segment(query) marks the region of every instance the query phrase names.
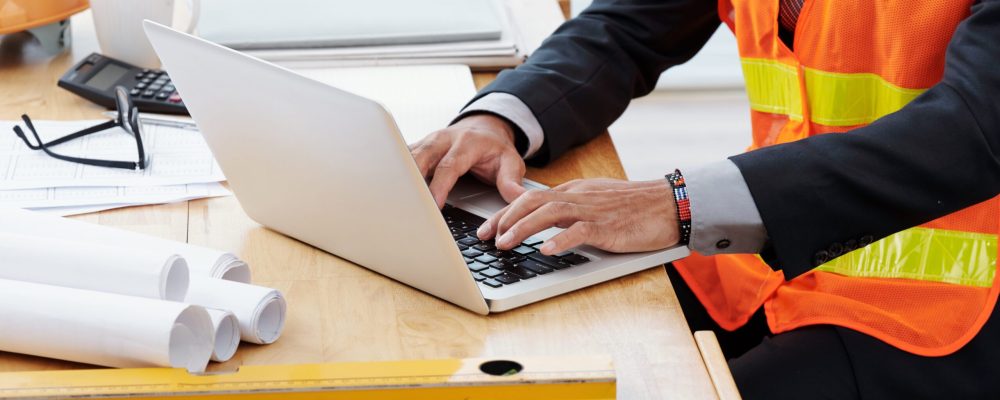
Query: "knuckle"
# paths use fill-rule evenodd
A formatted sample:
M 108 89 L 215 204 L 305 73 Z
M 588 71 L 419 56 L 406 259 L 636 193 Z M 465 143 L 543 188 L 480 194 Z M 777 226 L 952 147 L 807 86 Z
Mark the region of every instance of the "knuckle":
M 457 168 L 459 161 L 457 157 L 448 155 L 442 158 L 439 162 L 437 166 L 437 170 L 451 170 Z

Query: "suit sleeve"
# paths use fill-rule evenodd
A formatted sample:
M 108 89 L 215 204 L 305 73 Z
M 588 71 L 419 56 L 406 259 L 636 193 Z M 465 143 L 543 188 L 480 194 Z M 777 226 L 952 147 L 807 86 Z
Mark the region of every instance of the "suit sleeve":
M 828 134 L 762 149 L 732 157 L 747 183 L 770 239 L 762 255 L 774 268 L 781 268 L 788 279 L 810 270 L 833 255 L 831 248 L 847 243 L 866 243 L 989 199 L 1000 192 L 1000 34 L 1000 0 L 984 0 L 972 7 L 972 14 L 959 25 L 947 49 L 945 71 L 942 81 L 900 110 L 847 134 Z
M 491 93 L 508 93 L 520 99 L 532 112 L 542 127 L 544 142 L 530 161 L 535 164 L 543 164 L 559 156 L 571 148 L 600 134 L 621 115 L 631 99 L 647 94 L 653 89 L 660 73 L 672 66 L 686 62 L 701 48 L 720 24 L 717 14 L 717 2 L 712 0 L 598 0 L 577 17 L 564 23 L 524 64 L 515 69 L 502 72 L 494 82 L 482 90 L 471 102 Z

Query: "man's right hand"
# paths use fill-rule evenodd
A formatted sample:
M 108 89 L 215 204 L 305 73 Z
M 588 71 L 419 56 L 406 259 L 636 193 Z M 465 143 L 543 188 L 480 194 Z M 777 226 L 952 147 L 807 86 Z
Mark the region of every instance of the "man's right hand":
M 448 195 L 460 177 L 469 172 L 484 182 L 494 184 L 498 189 L 502 197 L 509 203 L 526 191 L 521 182 L 526 170 L 524 163 L 514 144 L 514 130 L 504 119 L 488 114 L 478 114 L 463 118 L 458 122 L 444 129 L 434 132 L 418 142 L 410 145 L 411 152 L 423 176 L 431 179 L 429 188 L 439 208 L 443 207 Z

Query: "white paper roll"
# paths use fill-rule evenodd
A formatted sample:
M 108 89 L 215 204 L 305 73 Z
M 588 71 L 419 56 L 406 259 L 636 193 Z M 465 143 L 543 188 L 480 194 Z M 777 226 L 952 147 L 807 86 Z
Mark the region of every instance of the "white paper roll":
M 181 303 L 9 280 L 0 280 L 0 350 L 114 367 L 148 367 L 155 366 L 183 368 L 193 372 L 203 372 L 212 352 L 213 341 L 211 320 L 204 308 Z
M 240 340 L 239 322 L 235 315 L 231 311 L 212 308 L 206 308 L 213 324 L 214 338 L 214 345 L 211 357 L 211 361 L 224 362 L 232 358 L 236 351 Z
M 217 250 L 135 233 L 109 227 L 12 208 L 0 208 L 0 232 L 28 235 L 118 247 L 126 247 L 144 250 L 159 250 L 178 254 L 186 260 L 191 275 L 224 279 L 248 283 L 252 280 L 248 265 L 232 254 Z
M 245 341 L 260 344 L 269 344 L 278 339 L 284 326 L 286 310 L 286 303 L 282 294 L 274 289 L 237 282 L 210 278 L 192 277 L 186 300 L 189 303 L 211 308 L 230 310 L 235 314 L 239 322 L 241 339 Z
M 189 272 L 185 260 L 176 254 L 158 250 L 139 251 L 133 248 L 108 246 L 32 236 L 0 233 L 0 279 L 6 279 L 114 293 L 125 295 L 176 301 L 184 301 L 189 281 Z

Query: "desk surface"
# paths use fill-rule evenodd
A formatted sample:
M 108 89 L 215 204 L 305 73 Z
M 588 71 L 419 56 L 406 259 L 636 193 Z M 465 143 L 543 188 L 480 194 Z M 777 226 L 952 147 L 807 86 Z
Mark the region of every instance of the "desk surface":
M 255 282 L 280 289 L 287 295 L 289 314 L 284 334 L 275 344 L 264 346 L 243 343 L 233 360 L 210 366 L 215 370 L 233 369 L 243 364 L 277 364 L 345 361 L 543 355 L 611 354 L 617 367 L 619 398 L 712 398 L 716 395 L 663 268 L 655 268 L 505 313 L 483 317 L 468 312 L 264 228 L 248 218 L 233 197 L 154 206 L 136 207 L 80 216 L 82 220 L 235 252 L 252 266 Z M 13 35 L 0 40 L 0 119 L 14 119 L 26 112 L 38 119 L 72 119 L 99 118 L 101 109 L 56 87 L 57 78 L 75 61 L 97 49 L 88 12 L 74 18 L 74 49 L 55 58 L 42 56 L 38 48 Z M 625 177 L 609 135 L 605 134 L 543 169 L 530 169 L 528 177 L 550 185 L 581 177 Z M 82 368 L 86 365 L 0 352 L 0 371 Z M 494 78 L 492 74 L 478 74 L 475 81 L 480 87 Z

